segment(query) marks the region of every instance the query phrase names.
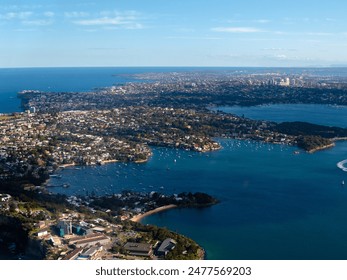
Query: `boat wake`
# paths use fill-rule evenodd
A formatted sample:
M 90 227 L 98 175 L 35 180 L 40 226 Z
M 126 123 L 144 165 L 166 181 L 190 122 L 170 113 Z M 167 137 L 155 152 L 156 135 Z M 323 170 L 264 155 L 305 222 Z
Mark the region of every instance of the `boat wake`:
M 337 167 L 341 169 L 346 172 L 347 172 L 347 159 L 346 159 L 342 161 L 337 163 Z

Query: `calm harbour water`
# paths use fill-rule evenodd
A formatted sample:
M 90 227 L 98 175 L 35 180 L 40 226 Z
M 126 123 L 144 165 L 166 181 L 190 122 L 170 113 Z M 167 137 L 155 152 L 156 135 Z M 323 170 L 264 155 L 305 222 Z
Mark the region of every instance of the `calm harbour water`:
M 272 104 L 270 105 L 263 105 L 247 107 L 235 106 L 212 108 L 215 110 L 220 110 L 227 113 L 235 114 L 241 116 L 243 115 L 248 118 L 259 120 L 267 120 L 276 122 L 293 121 L 301 121 L 330 126 L 337 126 L 347 128 L 347 106 L 318 105 L 316 104 Z
M 98 194 L 111 194 L 127 189 L 142 191 L 158 191 L 168 193 L 178 193 L 184 191 L 202 191 L 217 197 L 222 202 L 212 207 L 200 209 L 175 209 L 145 218 L 142 222 L 159 225 L 184 234 L 194 239 L 206 249 L 208 259 L 347 259 L 347 218 L 347 189 L 341 186 L 342 179 L 347 182 L 347 173 L 338 168 L 335 164 L 347 158 L 347 142 L 338 142 L 335 148 L 311 154 L 302 153 L 294 154 L 297 148 L 278 145 L 264 144 L 255 142 L 218 139 L 224 148 L 219 151 L 204 154 L 165 148 L 154 148 L 152 158 L 145 164 L 128 164 L 118 163 L 95 167 L 67 168 L 60 172 L 62 179 L 52 179 L 50 184 L 60 186 L 65 183 L 70 184 L 70 188 L 52 187 L 51 191 L 69 194 L 83 194 L 94 192 Z M 124 76 L 111 76 L 118 73 L 139 73 L 149 71 L 161 71 L 160 69 L 112 68 L 61 68 L 57 69 L 0 69 L 0 78 L 7 83 L 0 83 L 0 112 L 20 111 L 16 92 L 25 89 L 80 91 L 128 81 Z M 270 116 L 279 117 L 278 121 L 303 120 L 332 125 L 347 126 L 344 121 L 346 112 L 340 112 L 339 108 L 319 105 L 282 105 L 281 114 L 273 113 L 279 108 L 273 105 L 257 111 L 256 107 L 233 109 L 230 112 L 256 118 L 275 120 Z M 312 117 L 312 110 L 320 113 Z M 255 111 L 257 115 L 249 115 Z
M 293 153 L 296 149 L 291 147 L 242 141 L 226 140 L 220 139 L 224 148 L 220 151 L 204 154 L 161 148 L 154 148 L 154 155 L 147 164 L 111 164 L 99 167 L 83 167 L 79 169 L 71 168 L 61 171 L 62 178 L 52 180 L 51 184 L 69 183 L 71 188 L 52 188 L 52 190 L 69 194 L 82 194 L 93 191 L 99 194 L 113 194 L 125 189 L 144 191 L 160 191 L 168 193 L 178 193 L 184 191 L 201 191 L 214 195 L 222 202 L 214 207 L 199 209 L 175 209 L 145 218 L 142 222 L 163 226 L 191 237 L 205 247 L 209 259 L 347 259 L 347 245 L 344 241 L 347 234 L 347 190 L 341 186 L 342 179 L 347 181 L 347 173 L 338 168 L 336 164 L 347 157 L 347 142 L 339 142 L 335 148 L 313 154 L 301 153 L 297 155 Z

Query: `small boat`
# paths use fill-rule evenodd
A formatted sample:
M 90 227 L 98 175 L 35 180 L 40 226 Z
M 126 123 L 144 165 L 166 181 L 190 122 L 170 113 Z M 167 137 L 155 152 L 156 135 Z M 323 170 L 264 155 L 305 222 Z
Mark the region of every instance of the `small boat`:
M 342 180 L 341 184 L 343 187 L 345 183 L 344 180 Z
M 50 178 L 56 178 L 61 179 L 62 176 L 60 175 L 55 174 L 51 174 L 50 176 L 49 174 Z

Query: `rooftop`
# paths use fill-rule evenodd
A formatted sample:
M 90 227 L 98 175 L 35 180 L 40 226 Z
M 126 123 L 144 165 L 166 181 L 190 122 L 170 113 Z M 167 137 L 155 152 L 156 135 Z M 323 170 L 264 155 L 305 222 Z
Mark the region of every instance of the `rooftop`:
M 160 253 L 164 253 L 164 254 L 170 251 L 171 250 L 176 246 L 177 242 L 174 240 L 170 238 L 168 238 L 164 240 L 158 249 L 159 254 Z
M 147 253 L 152 249 L 152 245 L 151 244 L 143 243 L 135 243 L 129 242 L 124 245 L 124 249 L 128 250 L 130 252 L 140 252 Z

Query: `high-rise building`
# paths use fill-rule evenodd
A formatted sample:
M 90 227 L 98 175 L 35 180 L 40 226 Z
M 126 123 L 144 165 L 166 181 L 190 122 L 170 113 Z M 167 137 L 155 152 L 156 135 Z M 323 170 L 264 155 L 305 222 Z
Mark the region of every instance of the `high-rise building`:
M 286 79 L 281 79 L 280 84 L 278 85 L 283 86 L 289 86 L 290 84 L 290 79 L 288 78 L 284 78 Z

